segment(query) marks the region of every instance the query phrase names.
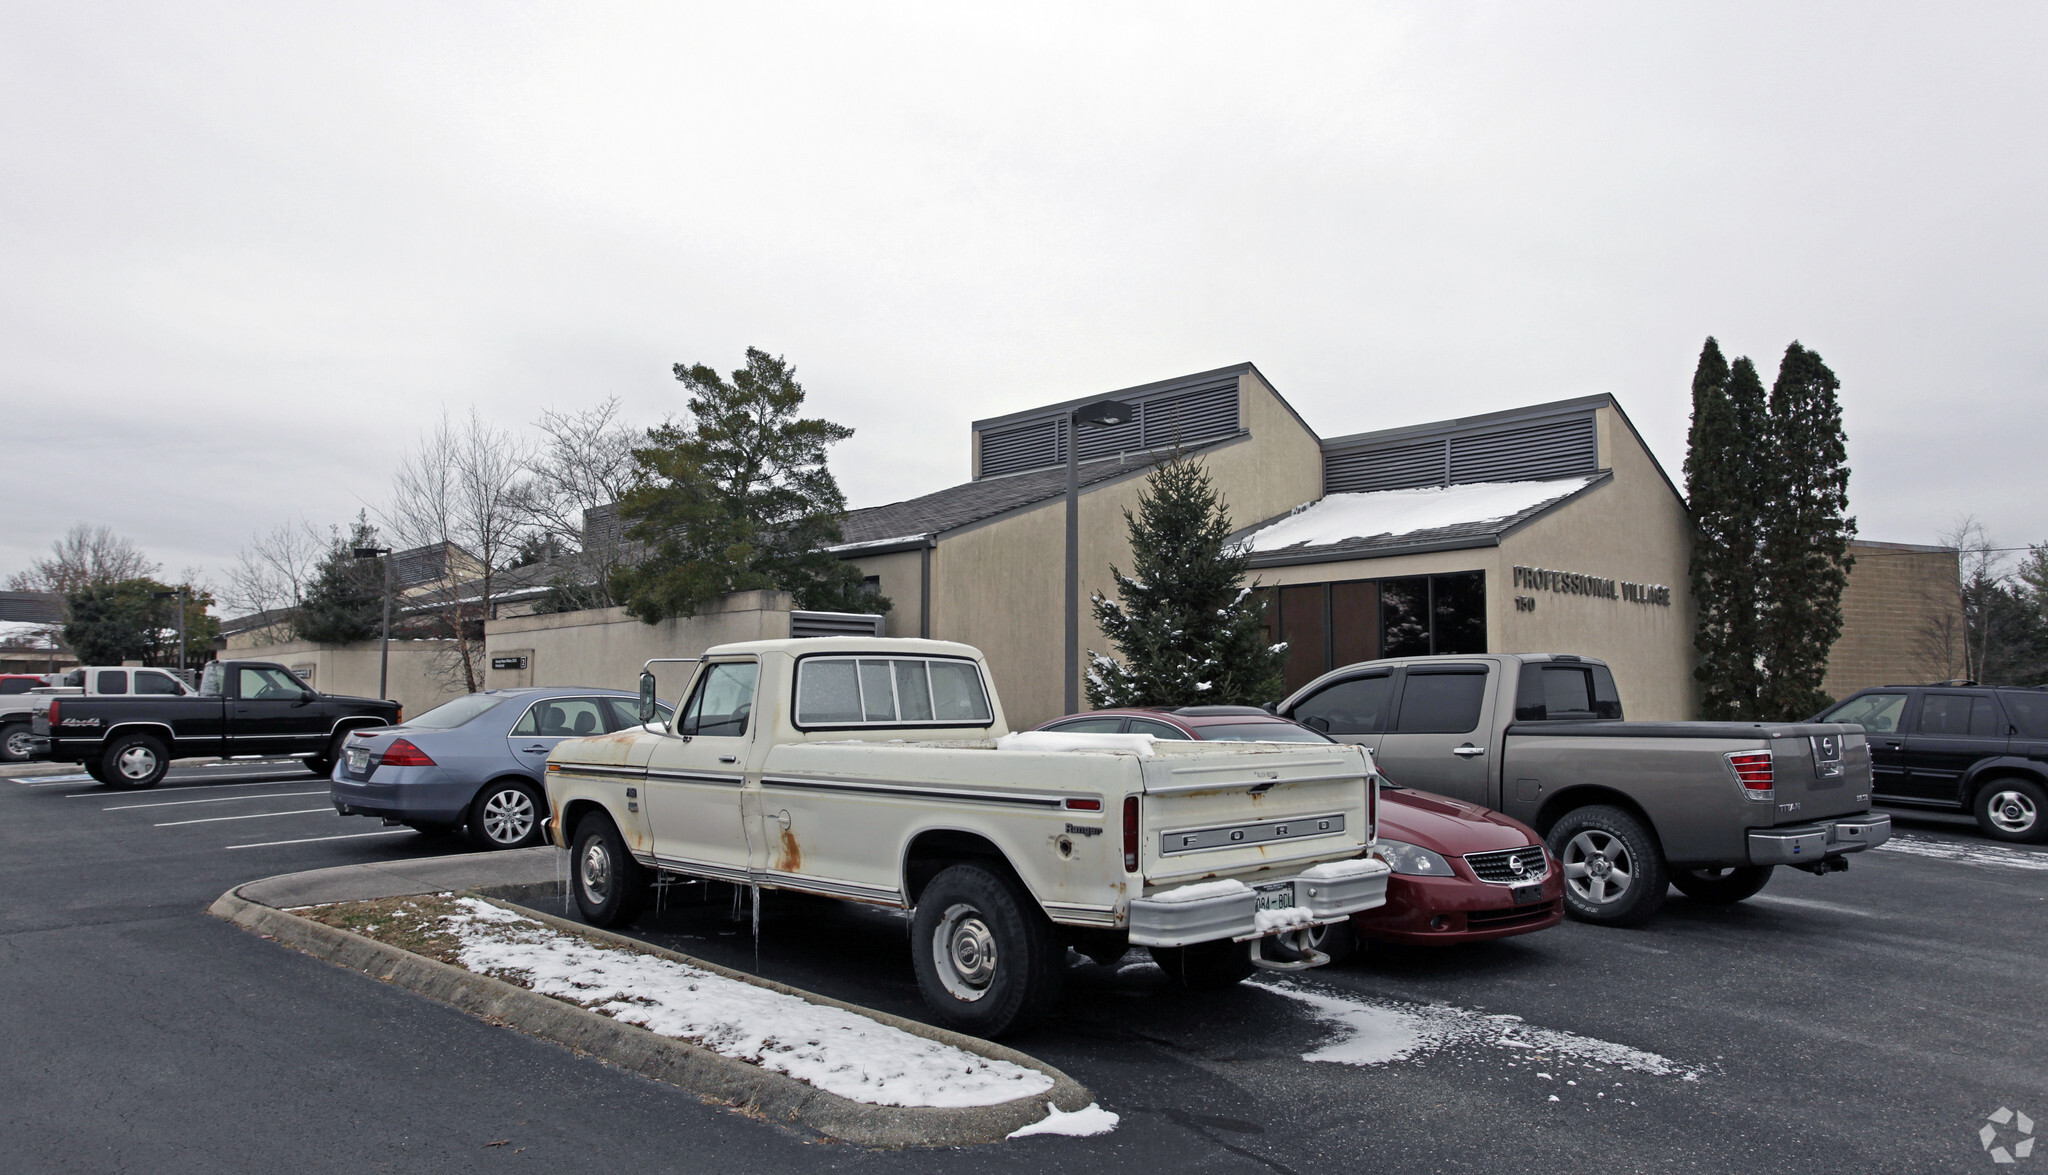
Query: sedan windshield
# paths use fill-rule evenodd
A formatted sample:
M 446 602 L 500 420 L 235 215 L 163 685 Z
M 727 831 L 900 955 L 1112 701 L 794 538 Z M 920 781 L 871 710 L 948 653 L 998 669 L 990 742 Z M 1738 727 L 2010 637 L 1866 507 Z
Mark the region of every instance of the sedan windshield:
M 1205 725 L 1197 727 L 1202 739 L 1210 741 L 1246 741 L 1328 743 L 1333 741 L 1314 730 L 1289 723 L 1274 722 Z
M 405 726 L 410 728 L 444 730 L 464 725 L 501 704 L 506 698 L 484 694 L 473 694 L 454 699 L 405 722 Z

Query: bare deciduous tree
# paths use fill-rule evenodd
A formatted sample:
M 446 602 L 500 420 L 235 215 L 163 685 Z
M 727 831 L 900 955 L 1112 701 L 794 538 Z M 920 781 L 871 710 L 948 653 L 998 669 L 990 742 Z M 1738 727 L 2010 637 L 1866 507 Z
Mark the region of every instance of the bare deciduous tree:
M 633 448 L 644 441 L 644 433 L 620 422 L 621 404 L 615 395 L 597 406 L 575 412 L 547 410 L 536 424 L 543 437 L 528 474 L 518 486 L 520 504 L 533 528 L 569 555 L 570 576 L 596 600 L 610 604 L 609 581 L 621 555 L 616 534 L 590 535 L 584 530 L 588 511 L 617 504 L 633 482 Z
M 301 605 L 332 540 L 323 538 L 305 518 L 281 524 L 266 533 L 252 536 L 250 545 L 242 549 L 219 596 L 229 610 L 241 615 L 284 613 Z M 291 629 L 290 616 L 281 616 L 263 627 L 261 640 L 288 639 Z
M 110 527 L 79 522 L 53 543 L 50 556 L 9 577 L 9 590 L 27 591 L 70 592 L 89 585 L 102 584 L 154 575 L 160 566 L 147 558 L 131 540 L 114 533 Z
M 408 549 L 428 548 L 440 552 L 439 576 L 409 593 L 408 604 L 438 614 L 442 627 L 455 643 L 452 657 L 442 670 L 447 680 L 474 693 L 483 687 L 484 623 L 496 613 L 497 574 L 515 550 L 528 524 L 517 487 L 529 456 L 524 446 L 506 431 L 488 423 L 473 409 L 460 424 L 446 414 L 402 462 L 394 480 L 392 502 L 382 515 L 390 532 Z M 407 574 L 405 559 L 400 558 L 399 574 Z

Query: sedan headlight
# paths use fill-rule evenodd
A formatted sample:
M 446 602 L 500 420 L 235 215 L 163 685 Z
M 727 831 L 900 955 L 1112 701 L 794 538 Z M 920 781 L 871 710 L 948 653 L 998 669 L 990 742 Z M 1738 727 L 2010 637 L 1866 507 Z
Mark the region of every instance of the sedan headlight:
M 1448 877 L 1454 875 L 1449 863 L 1442 855 L 1417 845 L 1382 837 L 1377 841 L 1373 855 L 1386 862 L 1395 874 Z

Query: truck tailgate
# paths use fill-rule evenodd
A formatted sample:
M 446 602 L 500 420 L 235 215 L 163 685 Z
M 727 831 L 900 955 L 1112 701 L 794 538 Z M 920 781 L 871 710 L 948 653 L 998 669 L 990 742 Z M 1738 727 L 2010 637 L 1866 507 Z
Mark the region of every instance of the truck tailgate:
M 1195 758 L 1167 752 L 1176 744 L 1161 743 L 1159 755 L 1144 760 L 1140 858 L 1142 871 L 1148 886 L 1175 885 L 1210 877 L 1229 876 L 1256 882 L 1255 873 L 1270 870 L 1276 877 L 1292 873 L 1306 862 L 1360 855 L 1373 840 L 1375 788 L 1367 784 L 1372 769 L 1368 753 L 1357 746 L 1334 745 L 1305 750 L 1251 744 L 1219 763 L 1215 743 L 1192 744 L 1210 752 Z
M 1775 824 L 1789 824 L 1865 812 L 1871 807 L 1871 758 L 1862 727 L 1836 724 L 1804 724 L 1788 730 L 1775 730 L 1769 743 L 1772 755 Z

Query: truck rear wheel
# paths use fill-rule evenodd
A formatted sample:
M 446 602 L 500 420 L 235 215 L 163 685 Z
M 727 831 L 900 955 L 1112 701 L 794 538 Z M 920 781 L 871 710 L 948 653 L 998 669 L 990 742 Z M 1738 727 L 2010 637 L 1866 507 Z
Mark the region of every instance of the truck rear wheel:
M 1647 921 L 1664 903 L 1670 880 L 1655 838 L 1636 816 L 1615 806 L 1594 805 L 1567 812 L 1550 830 L 1546 843 L 1564 871 L 1566 912 L 1578 920 L 1602 925 L 1627 926 Z
M 648 871 L 630 855 L 612 819 L 600 812 L 592 812 L 577 824 L 570 865 L 572 895 L 586 923 L 607 928 L 628 924 L 642 910 L 649 888 Z
M 1761 866 L 1723 867 L 1676 870 L 1671 877 L 1671 883 L 1683 893 L 1694 900 L 1714 904 L 1734 904 L 1753 896 L 1766 887 L 1776 866 Z
M 1172 978 L 1184 987 L 1193 990 L 1211 990 L 1229 988 L 1249 978 L 1257 970 L 1250 958 L 1249 943 L 1220 940 L 1177 947 L 1152 946 L 1147 948 L 1156 963 Z
M 32 742 L 33 736 L 30 724 L 25 722 L 14 722 L 0 729 L 0 762 L 20 762 L 28 760 L 32 752 Z
M 104 784 L 123 790 L 141 790 L 155 787 L 168 771 L 169 757 L 165 747 L 158 739 L 148 735 L 129 735 L 117 739 L 107 746 L 99 760 L 99 777 Z
M 1058 998 L 1064 971 L 1065 948 L 1041 910 L 1003 878 L 977 864 L 957 864 L 940 871 L 921 893 L 913 917 L 911 938 L 913 967 L 924 999 L 946 1026 L 985 1038 L 1025 1028 L 1043 1016 Z

